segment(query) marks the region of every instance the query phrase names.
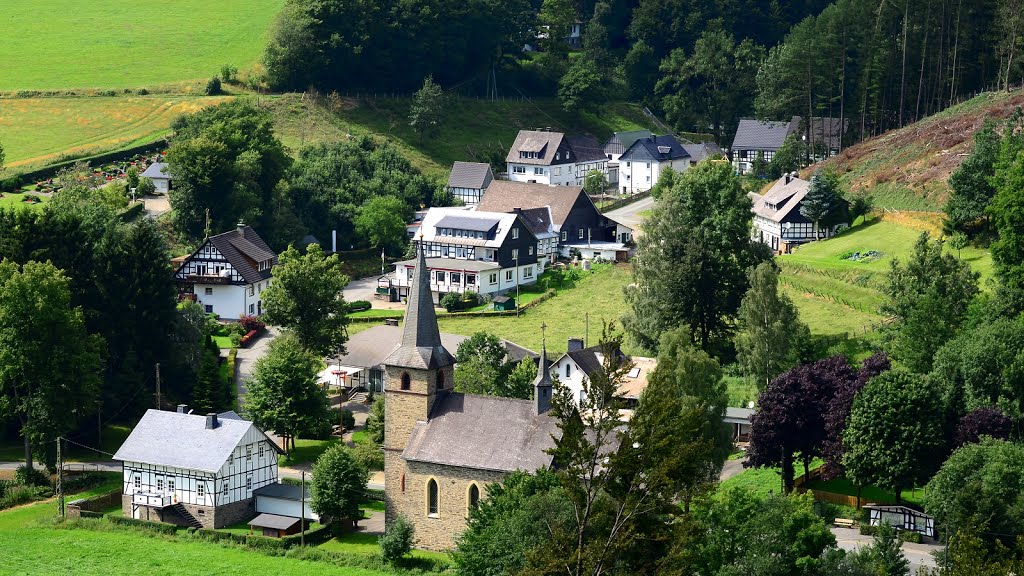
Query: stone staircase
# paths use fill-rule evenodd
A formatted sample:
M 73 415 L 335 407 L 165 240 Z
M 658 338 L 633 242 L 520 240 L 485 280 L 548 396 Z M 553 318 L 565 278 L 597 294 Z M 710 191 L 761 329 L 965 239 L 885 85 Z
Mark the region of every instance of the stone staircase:
M 191 527 L 196 529 L 203 528 L 203 524 L 192 515 L 180 502 L 171 506 L 171 509 Z
M 349 402 L 354 402 L 362 404 L 366 402 L 367 398 L 367 393 L 364 391 L 357 391 L 352 394 L 349 398 Z

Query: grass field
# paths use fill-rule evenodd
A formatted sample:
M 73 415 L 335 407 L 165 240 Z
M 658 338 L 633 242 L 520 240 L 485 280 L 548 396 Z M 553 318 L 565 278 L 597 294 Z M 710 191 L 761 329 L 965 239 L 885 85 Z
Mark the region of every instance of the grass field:
M 23 201 L 24 197 L 24 194 L 12 193 L 4 192 L 0 198 L 0 208 L 22 208 L 22 207 L 30 209 L 39 208 L 49 201 L 48 197 L 41 196 L 37 196 L 41 201 L 37 203 L 27 203 Z
M 231 97 L 152 96 L 30 98 L 0 99 L 0 137 L 6 153 L 8 170 L 54 162 L 63 154 L 83 155 L 133 146 L 151 141 L 168 133 L 171 122 L 180 115 L 198 110 L 203 107 L 227 101 Z
M 88 88 L 128 88 L 152 86 L 184 81 L 205 80 L 218 73 L 222 65 L 231 64 L 243 70 L 260 60 L 272 22 L 285 0 L 176 0 L 169 2 L 154 0 L 90 0 L 87 4 L 74 0 L 6 0 L 0 15 L 0 83 L 0 91 Z
M 332 438 L 327 440 L 319 440 L 297 439 L 295 442 L 296 447 L 291 452 L 288 459 L 283 455 L 279 456 L 279 466 L 293 466 L 299 463 L 310 462 L 315 462 L 318 457 L 332 445 L 340 443 L 340 439 L 336 438 Z
M 331 540 L 319 546 L 320 549 L 336 552 L 365 555 L 372 555 L 381 553 L 377 535 L 358 532 L 351 532 Z M 411 552 L 411 558 L 438 560 L 446 563 L 450 560 L 448 554 L 416 549 Z
M 857 496 L 856 487 L 844 477 L 827 481 L 819 480 L 813 480 L 806 485 L 808 488 L 851 496 Z M 863 503 L 893 504 L 896 502 L 894 492 L 880 489 L 869 485 L 861 490 L 861 498 Z M 904 503 L 914 504 L 919 506 L 923 505 L 924 490 L 919 488 L 912 490 L 908 489 L 901 492 L 901 498 Z

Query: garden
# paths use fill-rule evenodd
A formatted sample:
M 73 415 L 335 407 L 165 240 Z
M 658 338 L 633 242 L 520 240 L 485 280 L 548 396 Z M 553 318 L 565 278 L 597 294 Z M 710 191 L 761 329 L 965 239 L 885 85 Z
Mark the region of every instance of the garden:
M 220 323 L 215 315 L 209 314 L 207 318 L 211 326 L 211 336 L 218 347 L 223 349 L 245 347 L 266 331 L 266 325 L 255 316 L 247 315 L 241 317 L 238 322 Z

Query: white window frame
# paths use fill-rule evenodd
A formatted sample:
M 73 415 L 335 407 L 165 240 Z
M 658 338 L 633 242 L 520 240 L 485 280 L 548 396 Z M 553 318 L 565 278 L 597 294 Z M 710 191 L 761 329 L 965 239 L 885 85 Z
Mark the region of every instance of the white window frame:
M 206 497 L 205 496 L 205 483 L 203 482 L 198 482 L 197 485 L 197 497 L 202 498 Z
M 204 295 L 208 296 L 213 295 L 213 288 L 211 287 L 205 287 L 204 290 Z
M 498 283 L 497 282 L 498 274 L 496 273 L 490 273 L 489 283 L 493 285 Z
M 518 227 L 513 227 L 511 231 L 512 237 L 513 240 L 518 239 L 519 235 L 519 232 Z
M 513 272 L 510 268 L 509 270 L 506 270 L 505 278 L 506 282 L 511 282 L 513 279 Z
M 580 240 L 584 239 L 584 229 L 580 228 L 578 232 L 578 237 Z

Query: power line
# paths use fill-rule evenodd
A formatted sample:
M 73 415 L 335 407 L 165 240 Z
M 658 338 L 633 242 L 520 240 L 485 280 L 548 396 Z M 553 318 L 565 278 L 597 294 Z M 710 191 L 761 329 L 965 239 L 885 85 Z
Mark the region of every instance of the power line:
M 57 441 L 63 440 L 70 443 L 86 449 L 91 450 L 98 453 L 113 457 L 114 454 L 83 444 L 74 441 L 64 437 L 58 437 Z

